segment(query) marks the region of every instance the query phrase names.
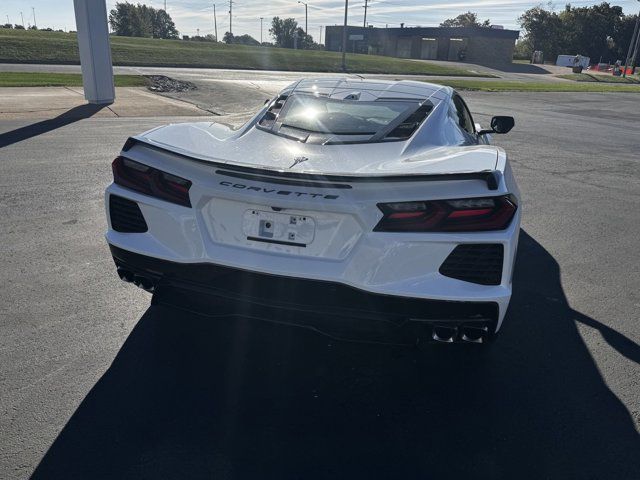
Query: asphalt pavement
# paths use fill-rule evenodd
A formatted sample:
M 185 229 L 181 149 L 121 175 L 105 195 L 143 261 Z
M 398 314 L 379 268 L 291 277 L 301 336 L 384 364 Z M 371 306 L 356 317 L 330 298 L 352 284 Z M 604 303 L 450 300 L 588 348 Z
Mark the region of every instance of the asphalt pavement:
M 494 140 L 508 150 L 524 197 L 523 229 L 514 282 L 514 297 L 500 338 L 486 352 L 438 345 L 415 349 L 336 342 L 309 331 L 233 318 L 207 318 L 149 304 L 150 295 L 118 280 L 105 242 L 104 189 L 111 180 L 110 163 L 128 135 L 165 123 L 186 121 L 190 118 L 116 118 L 95 116 L 95 109 L 62 121 L 0 120 L 0 216 L 0 479 L 152 478 L 310 479 L 315 478 L 640 479 L 640 379 L 639 269 L 640 182 L 637 99 L 624 94 L 466 92 L 465 96 L 477 120 L 486 125 L 492 114 L 515 115 L 516 129 Z M 260 106 L 258 94 L 236 101 L 238 113 Z

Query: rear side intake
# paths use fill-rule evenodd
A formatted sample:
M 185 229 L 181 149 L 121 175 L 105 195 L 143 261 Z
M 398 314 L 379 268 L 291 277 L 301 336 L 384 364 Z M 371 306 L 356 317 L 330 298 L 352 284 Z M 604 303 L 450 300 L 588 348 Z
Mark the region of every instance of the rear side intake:
M 109 196 L 109 210 L 112 228 L 117 232 L 126 233 L 143 233 L 147 231 L 148 227 L 141 211 L 137 203 L 119 196 L 113 194 Z
M 456 247 L 446 259 L 441 266 L 439 271 L 442 275 L 460 280 L 483 285 L 499 285 L 501 282 L 503 265 L 504 249 L 502 244 L 463 244 Z

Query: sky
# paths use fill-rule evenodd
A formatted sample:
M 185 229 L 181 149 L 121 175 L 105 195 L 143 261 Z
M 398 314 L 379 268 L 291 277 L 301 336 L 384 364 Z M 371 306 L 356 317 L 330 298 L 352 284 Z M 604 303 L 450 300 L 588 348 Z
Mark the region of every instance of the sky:
M 367 23 L 377 27 L 399 27 L 402 21 L 407 26 L 436 26 L 443 20 L 468 11 L 477 12 L 481 21 L 489 18 L 492 24 L 502 25 L 506 28 L 519 29 L 517 19 L 522 12 L 541 3 L 536 1 L 516 0 L 370 0 L 367 15 Z M 263 17 L 263 41 L 270 41 L 268 30 L 272 16 L 294 17 L 304 29 L 305 7 L 294 0 L 233 0 L 233 31 L 234 35 L 249 34 L 260 41 L 260 17 Z M 51 27 L 57 29 L 75 30 L 73 0 L 1 0 L 0 5 L 0 22 L 22 23 L 20 11 L 23 15 L 25 27 L 33 23 L 35 9 L 35 21 L 39 28 Z M 229 28 L 229 2 L 221 0 L 166 0 L 167 9 L 181 35 L 214 34 L 213 7 L 215 2 L 219 39 Z M 308 18 L 309 32 L 317 42 L 322 26 L 343 24 L 344 0 L 305 0 L 308 4 Z M 365 0 L 349 0 L 349 25 L 362 25 Z M 640 2 L 635 0 L 613 0 L 611 4 L 622 6 L 625 14 L 636 14 L 640 9 Z M 571 1 L 572 6 L 588 6 L 600 3 L 602 0 Z M 164 0 L 139 0 L 155 8 L 164 8 Z M 553 7 L 557 10 L 564 8 L 565 2 L 554 2 Z M 117 0 L 106 0 L 107 10 L 113 8 Z

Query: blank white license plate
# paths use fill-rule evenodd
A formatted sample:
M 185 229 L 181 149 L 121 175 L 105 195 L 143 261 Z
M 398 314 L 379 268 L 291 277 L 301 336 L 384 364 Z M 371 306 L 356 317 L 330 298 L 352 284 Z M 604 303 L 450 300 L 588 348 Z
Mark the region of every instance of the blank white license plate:
M 313 241 L 315 234 L 315 223 L 314 219 L 303 215 L 295 215 L 255 210 L 247 210 L 244 215 L 243 222 L 243 230 L 248 239 L 263 242 L 290 245 L 305 246 L 309 244 Z

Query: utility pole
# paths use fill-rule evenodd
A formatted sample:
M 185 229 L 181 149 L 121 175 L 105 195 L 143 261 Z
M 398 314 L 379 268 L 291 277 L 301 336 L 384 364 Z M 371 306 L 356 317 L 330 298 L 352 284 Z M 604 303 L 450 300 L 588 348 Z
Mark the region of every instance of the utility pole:
M 35 11 L 34 7 L 32 7 L 33 18 L 34 24 L 34 26 L 37 30 L 37 24 L 36 20 Z
M 347 37 L 347 32 L 348 10 L 348 0 L 345 0 L 345 4 L 344 23 L 343 27 L 342 50 L 342 61 L 341 68 L 343 72 L 346 72 L 346 59 Z
M 636 42 L 633 55 L 631 61 L 631 70 L 632 74 L 635 74 L 636 62 L 638 57 L 638 53 L 640 48 L 640 32 L 639 32 L 636 38 Z
M 197 29 L 197 37 L 199 37 L 200 36 L 199 29 L 198 27 Z
M 166 14 L 167 9 L 166 0 L 164 0 L 164 10 Z
M 229 31 L 232 35 L 232 10 L 233 0 L 229 0 Z
M 263 41 L 263 18 L 265 17 L 260 17 L 260 43 L 262 47 Z
M 364 9 L 364 18 L 363 27 L 365 27 L 366 29 L 367 23 L 367 14 L 368 4 L 368 0 L 365 0 Z
M 320 28 L 319 37 L 319 42 L 317 43 L 322 44 L 322 37 L 323 27 L 321 24 Z
M 622 77 L 626 77 L 627 68 L 631 57 L 634 50 L 634 45 L 637 44 L 637 37 L 640 37 L 640 34 L 638 34 L 638 31 L 640 23 L 640 11 L 636 20 L 635 26 L 625 61 L 624 69 L 622 73 Z M 636 54 L 637 52 L 637 48 L 635 48 Z M 635 60 L 635 54 L 634 57 Z M 634 64 L 635 66 L 635 61 Z
M 24 28 L 24 23 L 23 12 L 20 12 L 21 19 L 23 28 Z
M 7 19 L 7 23 L 10 24 L 11 23 L 10 20 L 9 16 L 7 15 L 6 14 Z
M 305 7 L 305 33 L 308 34 L 308 4 L 300 0 L 298 0 L 298 4 L 303 4 Z
M 216 42 L 218 41 L 217 28 L 216 8 L 215 2 L 213 6 L 214 14 L 214 37 Z

